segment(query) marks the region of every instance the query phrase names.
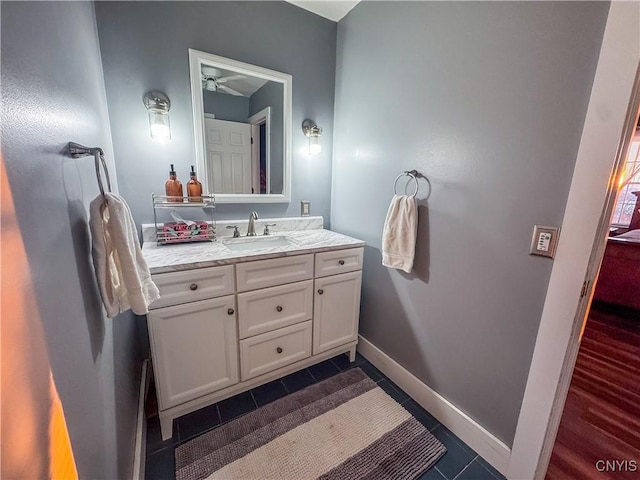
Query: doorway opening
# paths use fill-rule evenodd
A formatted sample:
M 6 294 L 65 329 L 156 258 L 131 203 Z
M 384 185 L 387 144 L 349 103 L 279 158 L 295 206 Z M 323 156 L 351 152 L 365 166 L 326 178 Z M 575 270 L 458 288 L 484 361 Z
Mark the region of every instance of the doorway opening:
M 640 125 L 637 126 L 632 138 L 623 172 L 618 183 L 618 193 L 603 258 L 586 320 L 582 328 L 580 346 L 546 476 L 550 480 L 572 478 L 594 479 L 613 478 L 618 479 L 637 478 L 640 471 L 640 189 L 635 186 L 640 179 Z
M 549 480 L 572 478 L 593 479 L 613 478 L 617 479 L 638 478 L 640 471 L 640 125 L 636 114 L 636 128 L 631 137 L 626 160 L 617 184 L 618 192 L 609 227 L 609 232 L 593 295 L 581 333 L 579 350 L 546 475 Z
M 249 124 L 251 125 L 252 163 L 252 193 L 268 194 L 271 193 L 270 164 L 270 149 L 271 111 L 271 107 L 269 106 L 249 117 Z

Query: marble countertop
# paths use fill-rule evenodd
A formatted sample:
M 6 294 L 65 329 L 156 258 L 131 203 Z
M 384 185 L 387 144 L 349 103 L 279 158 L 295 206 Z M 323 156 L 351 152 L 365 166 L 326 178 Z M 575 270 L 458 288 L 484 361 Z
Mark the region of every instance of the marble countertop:
M 364 246 L 364 241 L 324 229 L 311 229 L 307 230 L 279 231 L 272 236 L 286 236 L 294 245 L 268 247 L 246 251 L 233 251 L 227 248 L 223 242 L 226 237 L 214 242 L 207 242 L 165 245 L 158 245 L 152 241 L 147 241 L 143 244 L 142 252 L 152 274 L 162 273 L 238 263 L 255 260 L 281 257 Z

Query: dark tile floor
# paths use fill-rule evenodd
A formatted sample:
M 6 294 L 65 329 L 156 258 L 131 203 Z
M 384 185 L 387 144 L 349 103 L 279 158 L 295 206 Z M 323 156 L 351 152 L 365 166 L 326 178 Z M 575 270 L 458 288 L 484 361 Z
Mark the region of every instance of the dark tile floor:
M 146 471 L 146 480 L 174 479 L 175 464 L 174 451 L 176 447 L 203 433 L 272 401 L 350 368 L 359 367 L 386 392 L 400 403 L 446 446 L 448 452 L 428 471 L 418 480 L 493 480 L 505 478 L 461 440 L 445 427 L 363 357 L 358 354 L 355 362 L 350 364 L 346 355 L 341 355 L 334 358 L 269 383 L 179 418 L 174 423 L 174 436 L 168 441 L 161 441 L 159 420 L 157 416 L 148 419 Z

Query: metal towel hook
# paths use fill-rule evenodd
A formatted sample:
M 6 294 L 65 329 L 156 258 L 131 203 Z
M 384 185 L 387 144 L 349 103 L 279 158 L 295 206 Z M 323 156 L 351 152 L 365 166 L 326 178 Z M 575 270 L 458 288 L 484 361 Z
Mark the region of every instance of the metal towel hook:
M 100 171 L 100 162 L 107 182 L 108 193 L 112 191 L 111 188 L 109 172 L 106 163 L 103 150 L 99 147 L 87 147 L 73 142 L 69 142 L 68 147 L 69 155 L 73 158 L 80 158 L 86 156 L 93 156 L 97 180 L 100 192 L 104 199 L 105 194 Z

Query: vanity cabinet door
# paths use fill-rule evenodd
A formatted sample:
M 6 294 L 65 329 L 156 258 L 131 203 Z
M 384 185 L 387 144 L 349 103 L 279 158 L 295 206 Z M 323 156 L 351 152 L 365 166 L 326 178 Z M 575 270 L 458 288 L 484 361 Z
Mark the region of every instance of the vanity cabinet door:
M 315 280 L 313 332 L 313 354 L 315 355 L 346 343 L 357 340 L 362 271 L 358 271 L 320 278 Z
M 231 295 L 224 297 L 153 310 L 148 315 L 149 332 L 152 347 L 153 361 L 160 409 L 164 410 L 239 382 L 235 300 L 235 296 Z

